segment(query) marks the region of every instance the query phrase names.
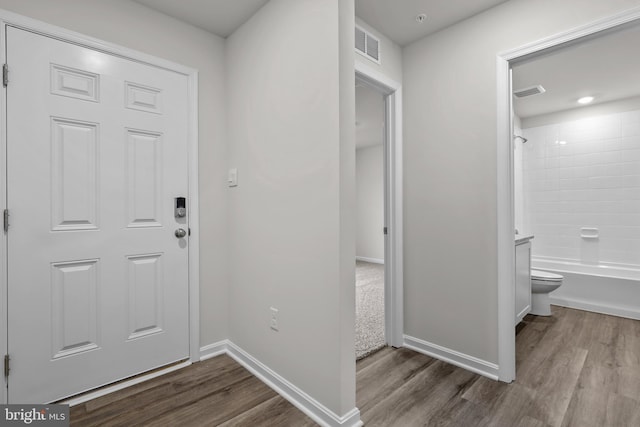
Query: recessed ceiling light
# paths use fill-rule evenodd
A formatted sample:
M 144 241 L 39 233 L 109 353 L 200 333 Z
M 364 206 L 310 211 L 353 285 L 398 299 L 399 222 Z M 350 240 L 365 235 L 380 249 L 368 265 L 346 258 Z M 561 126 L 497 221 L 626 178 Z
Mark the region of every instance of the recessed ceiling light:
M 585 105 L 590 103 L 593 102 L 594 98 L 593 96 L 586 96 L 586 97 L 579 98 L 577 102 L 580 104 Z
M 415 18 L 417 22 L 421 24 L 422 23 L 426 20 L 427 16 L 427 15 L 423 13 L 418 15 L 417 14 L 416 18 Z

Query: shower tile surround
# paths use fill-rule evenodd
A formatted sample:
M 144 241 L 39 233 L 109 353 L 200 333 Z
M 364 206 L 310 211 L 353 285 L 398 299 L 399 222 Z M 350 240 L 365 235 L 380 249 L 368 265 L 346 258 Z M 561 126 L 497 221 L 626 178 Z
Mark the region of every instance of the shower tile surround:
M 522 203 L 520 232 L 536 235 L 532 255 L 536 257 L 577 261 L 588 264 L 629 264 L 640 268 L 640 110 L 593 117 L 574 121 L 529 128 L 521 130 L 529 142 L 516 144 L 515 169 L 522 168 Z M 598 238 L 583 238 L 589 231 L 582 228 L 597 229 Z M 520 209 L 516 205 L 516 217 Z

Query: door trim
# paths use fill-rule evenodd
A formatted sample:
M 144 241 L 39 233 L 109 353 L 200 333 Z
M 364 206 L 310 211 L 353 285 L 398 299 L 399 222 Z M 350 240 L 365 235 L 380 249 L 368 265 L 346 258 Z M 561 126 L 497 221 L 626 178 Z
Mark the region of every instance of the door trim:
M 191 362 L 199 361 L 200 343 L 199 302 L 199 204 L 198 179 L 198 71 L 192 68 L 121 46 L 0 9 L 0 43 L 5 48 L 0 50 L 1 64 L 6 63 L 6 31 L 7 25 L 66 42 L 85 47 L 136 62 L 182 74 L 188 78 L 188 168 L 189 226 L 192 236 L 188 239 L 189 261 L 188 269 L 189 313 L 189 358 Z M 7 292 L 7 236 L 3 231 L 0 242 L 0 320 L 0 355 L 6 354 L 8 333 L 7 316 L 8 309 Z M 7 143 L 6 138 L 6 120 L 7 102 L 6 89 L 0 90 L 0 157 L 0 191 L 1 209 L 7 209 L 6 154 Z M 0 395 L 0 403 L 7 403 L 7 381 L 3 378 L 3 386 Z
M 385 338 L 388 345 L 399 348 L 404 345 L 403 273 L 403 168 L 402 145 L 402 86 L 398 83 L 379 72 L 356 61 L 355 68 L 356 79 L 373 87 L 384 95 L 385 103 L 385 135 L 384 150 L 385 198 L 385 225 L 388 231 L 385 241 Z
M 508 51 L 499 53 L 496 58 L 497 74 L 497 209 L 498 309 L 498 347 L 499 381 L 510 382 L 516 378 L 515 345 L 515 332 L 513 326 L 515 311 L 514 291 L 515 281 L 514 221 L 513 164 L 511 106 L 511 87 L 510 70 L 512 65 L 569 45 L 599 36 L 608 31 L 614 31 L 628 25 L 636 25 L 640 23 L 640 6 L 625 11 Z

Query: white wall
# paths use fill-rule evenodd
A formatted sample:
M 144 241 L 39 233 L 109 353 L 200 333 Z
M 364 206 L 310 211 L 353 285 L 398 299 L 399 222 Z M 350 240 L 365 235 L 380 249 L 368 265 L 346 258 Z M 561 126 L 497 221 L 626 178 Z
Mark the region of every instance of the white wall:
M 594 116 L 576 120 L 526 129 L 525 134 L 529 140 L 524 149 L 524 193 L 526 218 L 529 230 L 536 236 L 532 248 L 532 256 L 576 261 L 589 264 L 610 263 L 632 264 L 640 268 L 640 110 L 629 112 Z M 599 229 L 599 239 L 581 238 L 581 231 L 583 227 Z
M 224 54 L 224 40 L 211 34 L 127 0 L 0 0 L 0 8 L 104 40 L 192 67 L 199 70 L 199 121 L 200 217 L 200 275 L 201 285 L 200 292 L 201 346 L 227 338 L 227 259 L 226 172 Z
M 404 228 L 405 334 L 493 363 L 498 362 L 497 327 L 497 203 L 496 180 L 497 160 L 496 54 L 515 48 L 640 4 L 639 0 L 564 0 L 512 0 L 405 47 L 403 51 L 404 119 Z
M 230 270 L 230 340 L 338 415 L 343 415 L 355 407 L 354 305 L 355 209 L 355 100 L 353 66 L 353 2 L 341 0 L 272 0 L 227 39 L 229 166 L 238 168 L 239 186 L 229 189 Z M 279 309 L 279 332 L 269 329 L 270 307 Z
M 383 144 L 371 147 L 361 148 L 356 151 L 356 190 L 357 220 L 356 256 L 384 261 L 384 236 L 383 232 L 384 222 L 384 185 L 383 162 Z
M 355 9 L 354 0 L 336 0 L 338 4 L 339 26 L 338 32 L 339 48 L 339 156 L 340 174 L 338 188 L 340 205 L 338 210 L 339 222 L 339 260 L 338 301 L 337 312 L 340 318 L 338 326 L 339 349 L 335 350 L 339 357 L 339 395 L 337 399 L 340 406 L 338 414 L 356 411 L 355 350 L 355 289 L 354 285 L 355 271 L 355 241 L 356 237 L 355 200 L 355 148 L 356 138 L 355 123 L 356 119 L 355 108 L 355 86 L 354 77 L 355 55 L 354 51 L 355 41 L 354 31 Z M 359 412 L 356 420 L 359 421 Z
M 356 62 L 360 63 L 381 73 L 398 83 L 402 83 L 402 49 L 395 43 L 357 16 L 355 20 L 356 25 L 367 31 L 380 40 L 380 62 L 379 64 L 358 53 L 354 54 Z

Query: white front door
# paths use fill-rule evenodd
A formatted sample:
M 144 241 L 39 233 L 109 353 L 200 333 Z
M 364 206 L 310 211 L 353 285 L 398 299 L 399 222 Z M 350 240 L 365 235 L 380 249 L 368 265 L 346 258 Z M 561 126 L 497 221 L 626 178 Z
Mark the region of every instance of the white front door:
M 51 402 L 189 357 L 188 302 L 188 236 L 176 238 L 176 229 L 188 230 L 188 219 L 174 217 L 175 198 L 187 196 L 188 80 L 183 75 L 18 29 L 7 27 L 7 61 L 11 75 L 7 91 L 7 204 L 11 216 L 8 238 L 8 351 L 12 362 L 8 383 L 9 403 Z

